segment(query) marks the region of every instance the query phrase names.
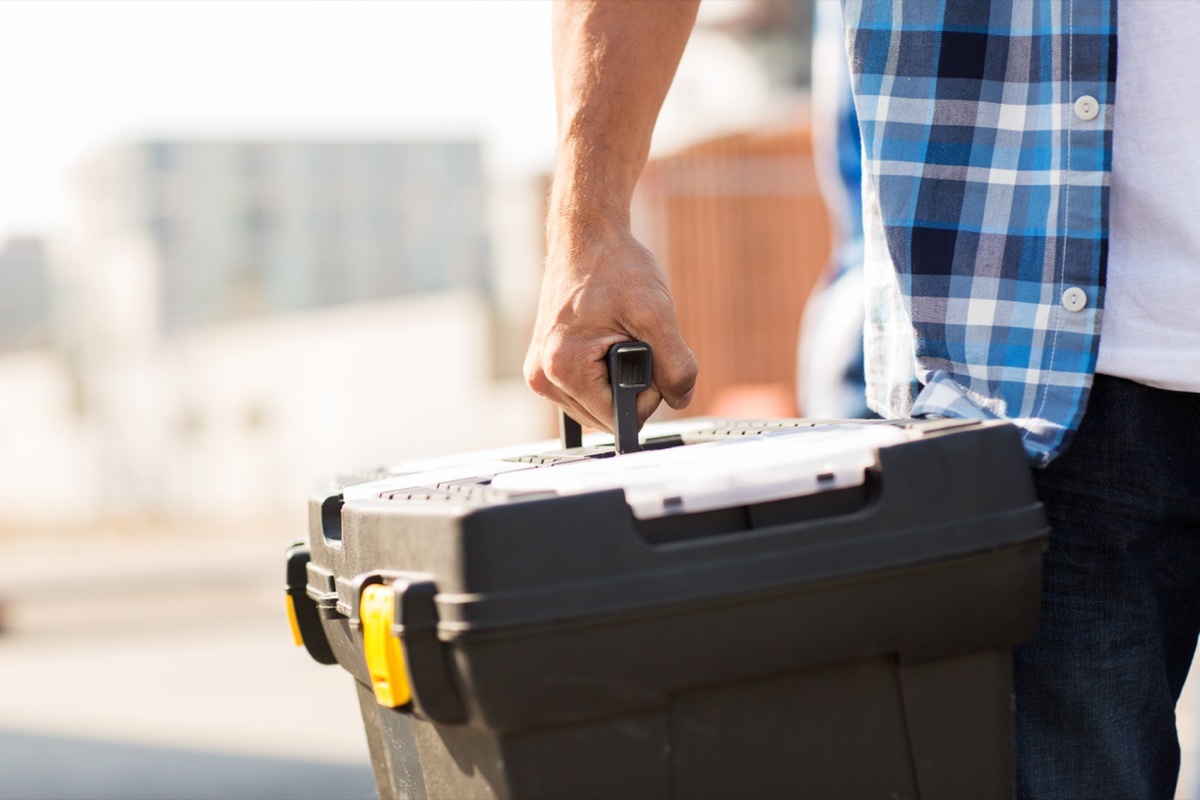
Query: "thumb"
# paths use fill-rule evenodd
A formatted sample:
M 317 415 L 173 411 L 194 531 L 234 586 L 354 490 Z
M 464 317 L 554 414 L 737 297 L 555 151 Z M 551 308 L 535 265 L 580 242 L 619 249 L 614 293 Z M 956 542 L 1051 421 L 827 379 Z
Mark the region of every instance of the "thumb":
M 687 407 L 693 398 L 698 372 L 698 365 L 692 351 L 686 344 L 677 327 L 671 326 L 653 341 L 648 341 L 653 351 L 653 366 L 652 383 L 662 398 L 671 408 L 679 410 Z

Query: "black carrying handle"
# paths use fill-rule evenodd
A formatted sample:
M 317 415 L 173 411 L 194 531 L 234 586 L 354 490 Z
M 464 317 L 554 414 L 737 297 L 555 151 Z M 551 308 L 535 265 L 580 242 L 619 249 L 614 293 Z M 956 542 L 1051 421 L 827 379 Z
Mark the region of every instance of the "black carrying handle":
M 616 453 L 621 454 L 640 451 L 636 405 L 637 394 L 650 387 L 652 372 L 652 354 L 650 346 L 644 342 L 630 341 L 615 344 L 608 349 L 606 360 L 613 405 L 613 425 Z M 582 426 L 564 411 L 561 415 L 561 436 L 564 449 L 582 446 Z

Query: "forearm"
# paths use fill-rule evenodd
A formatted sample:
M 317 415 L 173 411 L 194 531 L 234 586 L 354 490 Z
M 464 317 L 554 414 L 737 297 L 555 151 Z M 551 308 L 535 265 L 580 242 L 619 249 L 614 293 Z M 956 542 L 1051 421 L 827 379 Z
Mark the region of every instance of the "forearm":
M 653 128 L 694 22 L 698 0 L 564 0 L 555 5 L 553 40 L 559 145 L 547 222 L 547 255 L 537 319 L 525 365 L 526 380 L 535 392 L 553 401 L 578 420 L 602 429 L 611 422 L 611 400 L 604 358 L 608 348 L 619 341 L 644 340 L 655 349 L 652 386 L 638 396 L 638 417 L 644 421 L 662 400 L 679 409 L 690 402 L 697 371 L 695 359 L 682 338 L 665 276 L 653 257 L 630 233 L 629 210 L 634 188 L 647 159 Z
M 694 23 L 699 0 L 563 0 L 554 7 L 553 45 L 556 99 L 558 114 L 558 149 L 550 207 L 551 237 L 557 225 L 586 220 L 588 224 L 627 225 L 632 192 L 648 156 L 653 128 Z

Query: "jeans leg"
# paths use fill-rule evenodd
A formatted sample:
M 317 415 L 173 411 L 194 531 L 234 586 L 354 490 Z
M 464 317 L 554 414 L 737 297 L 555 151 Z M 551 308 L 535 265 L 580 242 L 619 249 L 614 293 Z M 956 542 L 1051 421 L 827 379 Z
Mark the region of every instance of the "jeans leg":
M 1192 658 L 1200 625 L 1200 395 L 1158 390 L 1099 375 L 1083 421 L 1068 451 L 1035 477 L 1039 493 L 1049 513 L 1052 532 L 1045 563 L 1045 589 L 1037 639 L 1017 649 L 1014 661 L 1019 794 L 1024 798 L 1172 798 L 1180 762 L 1173 712 Z

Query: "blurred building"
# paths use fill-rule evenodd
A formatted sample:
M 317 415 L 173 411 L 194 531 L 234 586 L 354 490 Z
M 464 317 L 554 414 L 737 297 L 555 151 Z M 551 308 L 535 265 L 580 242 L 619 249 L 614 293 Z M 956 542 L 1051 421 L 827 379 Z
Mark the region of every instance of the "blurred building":
M 760 66 L 768 84 L 778 91 L 807 87 L 811 79 L 811 59 L 814 18 L 813 3 L 793 0 L 725 0 L 720 3 L 703 4 L 698 24 L 727 34 L 739 41 Z
M 116 147 L 89 160 L 79 173 L 76 219 L 53 251 L 54 293 L 36 289 L 38 248 L 25 244 L 6 249 L 4 280 L 21 287 L 23 321 L 51 319 L 52 346 L 0 361 L 0 469 L 13 496 L 0 511 L 0 524 L 84 524 L 102 518 L 287 516 L 301 533 L 308 486 L 318 475 L 409 458 L 539 438 L 552 432 L 553 415 L 497 357 L 510 361 L 517 346 L 503 339 L 528 336 L 498 311 L 492 288 L 488 198 L 478 142 L 301 142 L 155 141 Z
M 810 107 L 814 4 L 782 0 L 731 0 L 703 5 L 689 49 L 704 43 L 703 60 L 683 63 L 673 91 L 686 89 L 683 99 L 709 97 L 721 82 L 717 70 L 730 73 L 732 64 L 755 76 L 736 81 L 737 102 L 721 101 L 739 113 L 722 115 L 699 99 L 677 112 L 676 129 L 692 135 L 672 137 L 671 148 L 655 152 L 639 182 L 632 212 L 636 235 L 654 252 L 668 274 L 682 331 L 699 362 L 700 372 L 693 403 L 686 413 L 743 416 L 781 416 L 802 412 L 796 396 L 798 335 L 805 306 L 827 263 L 831 245 L 830 225 L 816 179 Z M 729 59 L 719 61 L 718 41 L 731 51 Z
M 793 416 L 802 411 L 797 400 L 797 344 L 804 308 L 826 265 L 831 247 L 830 226 L 815 176 L 810 119 L 804 112 L 758 131 L 716 138 L 649 162 L 635 195 L 634 224 L 641 240 L 657 255 L 669 278 L 681 328 L 701 367 L 695 395 L 687 413 L 726 416 Z
M 51 280 L 45 242 L 35 237 L 12 238 L 0 245 L 0 352 L 43 346 L 49 343 Z
M 388 142 L 151 141 L 115 148 L 93 159 L 79 174 L 83 249 L 100 253 L 138 240 L 156 264 L 157 327 L 168 336 L 211 323 L 419 292 L 466 289 L 486 295 L 489 283 L 484 181 L 480 144 L 475 141 Z

